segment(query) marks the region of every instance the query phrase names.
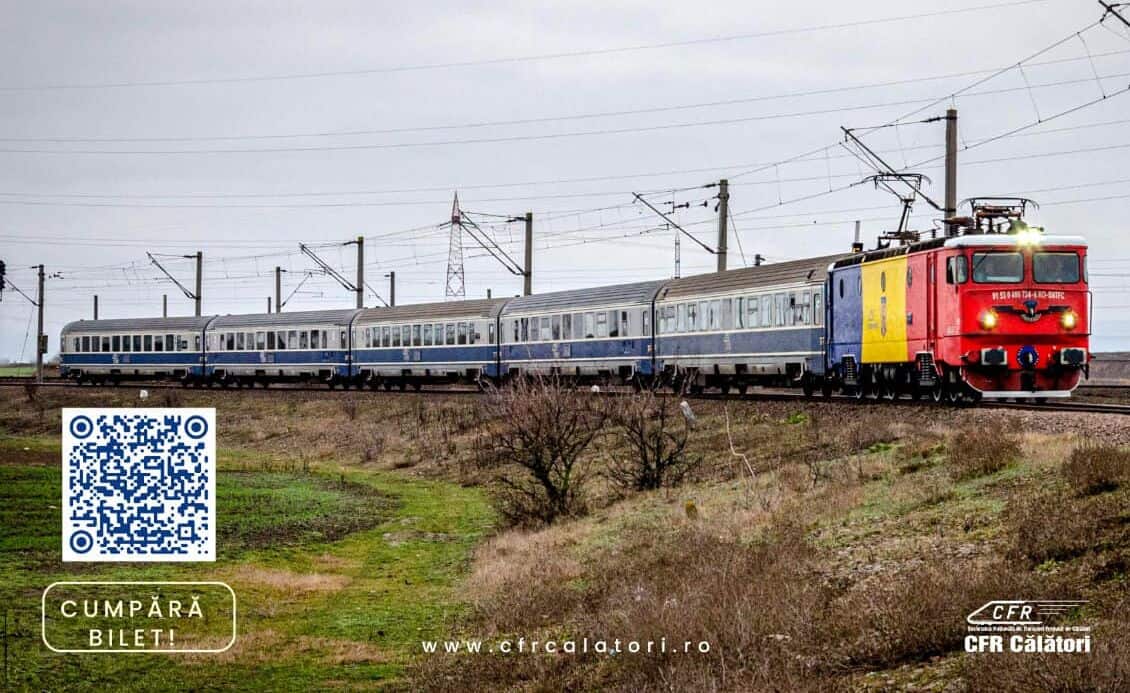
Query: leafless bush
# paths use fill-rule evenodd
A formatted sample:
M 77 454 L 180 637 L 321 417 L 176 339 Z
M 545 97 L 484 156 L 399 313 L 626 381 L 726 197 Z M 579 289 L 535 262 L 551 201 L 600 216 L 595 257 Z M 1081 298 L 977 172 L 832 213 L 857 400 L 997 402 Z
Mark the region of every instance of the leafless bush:
M 358 414 L 359 404 L 358 400 L 351 397 L 347 397 L 341 401 L 341 407 L 343 412 L 350 421 L 356 420 Z
M 163 390 L 160 397 L 161 405 L 167 408 L 176 408 L 182 406 L 182 397 L 180 391 L 175 389 L 168 388 Z
M 1101 551 L 1107 548 L 1109 534 L 1127 531 L 1123 516 L 1125 500 L 1108 494 L 1079 498 L 1060 487 L 1053 488 L 1014 502 L 1006 510 L 1005 521 L 1012 544 L 1010 553 L 1035 565 L 1050 560 L 1062 561 L 1071 559 L 1091 551 Z
M 980 477 L 997 472 L 1019 459 L 1022 451 L 1019 437 L 1000 428 L 977 428 L 972 430 L 967 430 L 950 437 L 946 444 L 949 475 L 956 481 Z
M 32 404 L 38 404 L 39 388 L 38 383 L 28 382 L 23 387 L 26 400 Z
M 476 453 L 478 465 L 495 471 L 495 498 L 499 513 L 512 524 L 523 525 L 549 524 L 559 517 L 581 514 L 584 510 L 583 486 L 587 476 L 580 459 L 603 429 L 607 418 L 606 408 L 590 393 L 570 387 L 554 379 L 516 379 L 509 386 L 492 391 L 484 405 L 490 423 L 478 442 Z
M 1089 495 L 1113 490 L 1130 480 L 1130 452 L 1114 445 L 1100 444 L 1086 444 L 1074 449 L 1067 462 L 1062 469 L 1063 475 L 1070 485 L 1080 494 Z
M 636 393 L 607 400 L 609 423 L 613 425 L 610 436 L 627 447 L 628 455 L 615 454 L 605 473 L 614 485 L 625 491 L 643 491 L 677 484 L 701 461 L 701 457 L 686 451 L 691 431 L 689 422 L 680 410 L 675 398 L 659 396 L 649 389 Z

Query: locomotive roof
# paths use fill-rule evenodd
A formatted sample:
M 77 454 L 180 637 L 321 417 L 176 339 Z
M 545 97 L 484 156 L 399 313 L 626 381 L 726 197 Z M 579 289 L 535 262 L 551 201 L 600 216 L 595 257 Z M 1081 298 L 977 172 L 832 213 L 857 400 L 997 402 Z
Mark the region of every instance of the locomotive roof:
M 334 310 L 304 311 L 285 313 L 249 314 L 226 315 L 217 317 L 209 329 L 236 328 L 245 327 L 249 328 L 275 326 L 321 325 L 328 324 L 337 326 L 348 325 L 359 309 L 338 309 Z
M 80 320 L 71 322 L 64 326 L 62 333 L 80 332 L 97 333 L 132 331 L 152 331 L 157 332 L 168 331 L 203 330 L 215 316 L 180 316 L 164 318 L 126 318 L 91 320 Z
M 674 299 L 686 296 L 727 292 L 731 290 L 753 289 L 771 286 L 810 282 L 824 282 L 829 266 L 847 254 L 838 254 L 736 269 L 687 277 L 668 281 L 664 290 L 660 292 L 660 299 Z
M 565 311 L 594 306 L 612 306 L 632 304 L 649 304 L 657 292 L 665 282 L 661 280 L 554 292 L 513 298 L 506 305 L 502 313 L 508 314 L 560 310 Z
M 404 305 L 387 308 L 375 308 L 363 310 L 358 319 L 359 323 L 426 320 L 491 318 L 496 316 L 509 299 L 499 298 L 497 299 L 478 299 L 448 302 L 438 302 L 410 305 Z
M 910 244 L 852 254 L 834 263 L 836 268 L 855 265 L 875 260 L 905 255 L 943 247 L 949 248 L 1005 246 L 1013 247 L 1026 246 L 1050 246 L 1069 245 L 1086 247 L 1086 240 L 1080 236 L 1058 235 L 1039 235 L 1035 241 L 1030 237 L 1022 238 L 1015 234 L 994 233 L 990 234 L 966 234 L 953 237 L 931 239 Z
M 1086 247 L 1086 241 L 1082 236 L 1062 235 L 1040 235 L 1034 243 L 1029 239 L 1022 239 L 1016 235 L 1000 234 L 979 234 L 953 237 L 946 240 L 945 247 L 1013 246 L 1028 245 L 1034 247 L 1047 245 L 1052 246 L 1070 245 Z

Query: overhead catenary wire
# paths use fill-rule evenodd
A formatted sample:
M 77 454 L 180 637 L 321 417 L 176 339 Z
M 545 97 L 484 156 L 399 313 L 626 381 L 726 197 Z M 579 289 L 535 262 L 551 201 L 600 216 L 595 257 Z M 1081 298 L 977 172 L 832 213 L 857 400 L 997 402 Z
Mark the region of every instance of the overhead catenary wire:
M 920 13 L 799 27 L 615 47 L 581 49 L 520 56 L 509 56 L 482 59 L 356 69 L 268 75 L 202 78 L 43 84 L 35 85 L 0 85 L 0 91 L 43 91 L 151 87 L 185 86 L 211 84 L 237 84 L 289 80 L 301 80 L 473 67 L 618 54 L 745 40 L 918 20 L 1043 3 L 1049 0 L 1012 0 L 1004 2 L 946 9 Z

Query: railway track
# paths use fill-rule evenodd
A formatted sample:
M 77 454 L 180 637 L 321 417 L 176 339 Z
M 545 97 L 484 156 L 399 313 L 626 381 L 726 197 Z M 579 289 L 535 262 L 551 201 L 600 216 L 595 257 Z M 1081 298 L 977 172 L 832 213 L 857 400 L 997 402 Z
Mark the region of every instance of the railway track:
M 471 387 L 426 388 L 418 391 L 411 388 L 406 390 L 330 389 L 324 385 L 274 384 L 267 388 L 243 387 L 210 387 L 206 388 L 184 387 L 178 383 L 137 381 L 121 385 L 79 385 L 69 380 L 49 379 L 37 386 L 51 388 L 112 389 L 132 388 L 154 390 L 217 391 L 228 390 L 253 393 L 272 394 L 283 392 L 311 392 L 334 396 L 361 393 L 406 394 L 410 393 L 456 395 L 480 395 L 482 391 Z M 974 405 L 958 405 L 1050 412 L 1095 413 L 1130 415 L 1130 405 L 1074 400 L 1061 400 L 1042 403 L 984 401 Z M 689 400 L 807 401 L 803 393 L 789 390 L 758 389 L 746 394 L 715 392 L 683 395 Z M 855 406 L 929 406 L 929 402 L 901 399 L 892 401 L 871 399 L 859 400 L 852 397 L 837 395 L 830 401 Z M 0 387 L 21 387 L 35 383 L 34 378 L 26 377 L 0 378 Z M 600 395 L 613 396 L 627 392 L 628 388 L 601 388 Z M 808 401 L 825 401 L 816 396 Z

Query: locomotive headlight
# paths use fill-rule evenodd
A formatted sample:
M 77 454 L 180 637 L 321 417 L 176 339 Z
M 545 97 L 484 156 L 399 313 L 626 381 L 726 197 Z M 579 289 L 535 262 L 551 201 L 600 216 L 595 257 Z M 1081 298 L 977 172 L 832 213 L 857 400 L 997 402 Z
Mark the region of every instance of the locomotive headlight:
M 1068 310 L 1061 315 L 1061 324 L 1064 329 L 1071 330 L 1075 328 L 1077 324 L 1077 316 L 1074 311 Z
M 994 310 L 985 310 L 980 316 L 979 321 L 983 329 L 988 330 L 994 329 L 998 323 L 998 317 Z

